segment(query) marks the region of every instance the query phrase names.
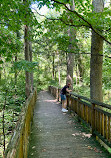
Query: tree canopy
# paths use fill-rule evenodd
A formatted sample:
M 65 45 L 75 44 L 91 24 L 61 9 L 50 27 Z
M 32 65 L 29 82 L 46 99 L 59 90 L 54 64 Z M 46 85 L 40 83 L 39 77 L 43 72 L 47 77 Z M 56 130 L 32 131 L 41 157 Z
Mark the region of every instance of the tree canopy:
M 103 12 L 94 10 L 94 6 L 91 0 L 31 0 L 1 0 L 0 7 L 0 76 L 0 116 L 5 115 L 6 117 L 7 124 L 4 128 L 6 133 L 9 133 L 9 128 L 13 129 L 17 120 L 19 112 L 20 112 L 26 98 L 25 89 L 26 84 L 26 80 L 25 72 L 29 73 L 29 89 L 31 93 L 31 86 L 37 86 L 38 90 L 45 89 L 50 85 L 54 85 L 62 87 L 66 83 L 67 66 L 67 62 L 68 54 L 70 53 L 74 54 L 73 79 L 73 90 L 77 93 L 90 97 L 90 71 L 91 49 L 91 41 L 92 31 L 100 37 L 104 42 L 103 49 L 103 53 L 99 52 L 96 56 L 103 57 L 103 66 L 102 70 L 103 78 L 102 76 L 103 101 L 107 103 L 111 103 L 110 93 L 111 85 L 111 17 L 111 0 L 104 0 L 104 9 L 101 11 Z M 26 60 L 24 52 L 27 45 L 28 60 Z M 69 30 L 74 29 L 76 33 L 69 34 Z M 3 124 L 2 118 L 0 118 L 0 124 Z M 7 134 L 7 139 L 6 144 L 10 138 Z M 74 8 L 72 11 L 71 7 L 73 3 Z M 72 35 L 76 35 L 71 41 Z M 44 11 L 44 8 L 47 9 L 47 11 Z M 72 49 L 69 49 L 70 44 Z M 99 0 L 98 3 L 99 6 Z

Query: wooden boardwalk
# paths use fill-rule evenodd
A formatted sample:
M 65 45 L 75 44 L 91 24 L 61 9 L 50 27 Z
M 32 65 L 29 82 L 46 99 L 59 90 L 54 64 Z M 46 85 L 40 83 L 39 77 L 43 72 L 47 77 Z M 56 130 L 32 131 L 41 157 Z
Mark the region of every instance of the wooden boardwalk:
M 47 91 L 43 91 L 39 93 L 37 103 L 35 108 L 33 121 L 30 139 L 29 146 L 28 158 L 109 158 L 111 157 L 100 145 L 91 135 L 88 131 L 86 131 L 80 123 L 78 123 L 77 119 L 73 117 L 68 113 L 66 114 L 62 113 L 61 109 L 61 105 L 56 101 L 54 97 L 50 95 Z

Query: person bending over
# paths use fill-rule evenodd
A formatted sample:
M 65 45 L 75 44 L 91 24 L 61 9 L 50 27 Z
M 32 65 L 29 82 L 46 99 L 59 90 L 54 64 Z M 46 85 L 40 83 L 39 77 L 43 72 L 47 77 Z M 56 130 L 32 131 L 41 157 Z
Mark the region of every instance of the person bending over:
M 69 89 L 71 85 L 72 84 L 68 83 L 62 88 L 61 92 L 61 96 L 62 104 L 62 112 L 68 112 L 68 110 L 66 108 L 66 94 L 67 92 L 71 92 L 73 90 L 69 90 Z

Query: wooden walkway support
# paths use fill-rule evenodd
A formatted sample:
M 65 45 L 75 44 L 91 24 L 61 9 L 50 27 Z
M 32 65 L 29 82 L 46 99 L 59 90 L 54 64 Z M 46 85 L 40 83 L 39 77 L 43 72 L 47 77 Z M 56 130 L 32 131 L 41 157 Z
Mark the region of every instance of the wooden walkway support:
M 61 108 L 61 104 L 58 102 L 58 97 L 57 97 L 55 92 L 55 95 L 57 99 L 50 94 L 46 91 L 43 91 L 38 94 L 38 97 L 34 112 L 34 115 L 30 138 L 29 147 L 28 158 L 109 158 L 110 156 L 100 145 L 96 140 L 95 137 L 92 137 L 88 130 L 83 128 L 83 127 L 77 119 L 76 116 L 71 117 L 70 113 L 66 113 L 66 114 L 62 113 Z M 89 121 L 89 119 L 85 112 L 81 113 L 79 109 L 80 107 L 81 109 L 81 105 L 79 105 L 79 108 L 75 107 L 75 108 L 80 114 L 80 115 L 84 116 L 87 121 Z M 69 100 L 69 103 L 71 107 L 70 101 L 71 103 L 75 100 Z M 88 107 L 87 110 L 88 112 Z
M 70 112 L 74 112 L 78 115 L 79 119 L 85 122 L 92 130 L 92 134 L 96 136 L 97 136 L 98 140 L 108 149 L 109 146 L 111 149 L 111 105 L 105 104 L 101 102 L 98 102 L 94 100 L 89 99 L 83 96 L 78 95 L 74 93 L 69 93 L 71 94 L 67 95 L 67 100 L 68 110 L 69 108 Z M 49 86 L 49 90 L 52 95 L 55 96 L 60 102 L 60 89 L 56 88 L 58 87 Z

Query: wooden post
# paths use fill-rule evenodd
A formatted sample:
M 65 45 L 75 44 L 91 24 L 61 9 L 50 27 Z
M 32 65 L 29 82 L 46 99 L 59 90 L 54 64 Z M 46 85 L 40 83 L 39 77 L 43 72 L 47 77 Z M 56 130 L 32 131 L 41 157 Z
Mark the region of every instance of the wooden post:
M 77 113 L 80 118 L 80 102 L 79 104 L 80 98 L 78 96 L 77 106 L 77 110 L 78 108 Z
M 75 100 L 75 111 L 77 114 L 77 100 Z
M 76 111 L 76 102 L 74 98 L 73 99 L 73 109 L 72 109 L 75 113 Z
M 106 129 L 105 127 L 106 131 L 106 138 L 108 141 L 108 116 L 106 116 Z
M 70 96 L 66 95 L 66 99 L 67 97 L 66 102 L 67 108 L 69 108 L 69 97 Z
M 102 114 L 102 130 L 101 128 L 102 131 L 101 132 L 104 138 L 104 114 Z
M 58 101 L 61 101 L 61 99 L 60 95 L 61 89 L 58 89 Z
M 56 88 L 56 98 L 58 102 L 58 88 Z
M 69 111 L 71 114 L 72 106 L 72 98 L 70 94 L 69 99 Z
M 82 113 L 82 117 L 84 121 L 85 119 L 85 105 L 83 104 Z
M 94 135 L 95 127 L 95 104 L 92 103 L 92 135 Z
M 88 116 L 89 118 L 88 113 L 88 106 L 86 106 L 86 121 L 88 124 Z
M 100 117 L 100 112 L 98 112 L 98 131 L 100 134 L 100 129 L 101 125 L 99 124 L 101 124 L 100 120 L 101 122 Z
M 59 88 L 57 88 L 57 101 L 59 101 Z
M 73 98 L 71 96 L 71 102 L 70 109 L 73 110 Z
M 108 117 L 108 141 L 111 142 L 111 131 L 110 127 L 111 117 Z

